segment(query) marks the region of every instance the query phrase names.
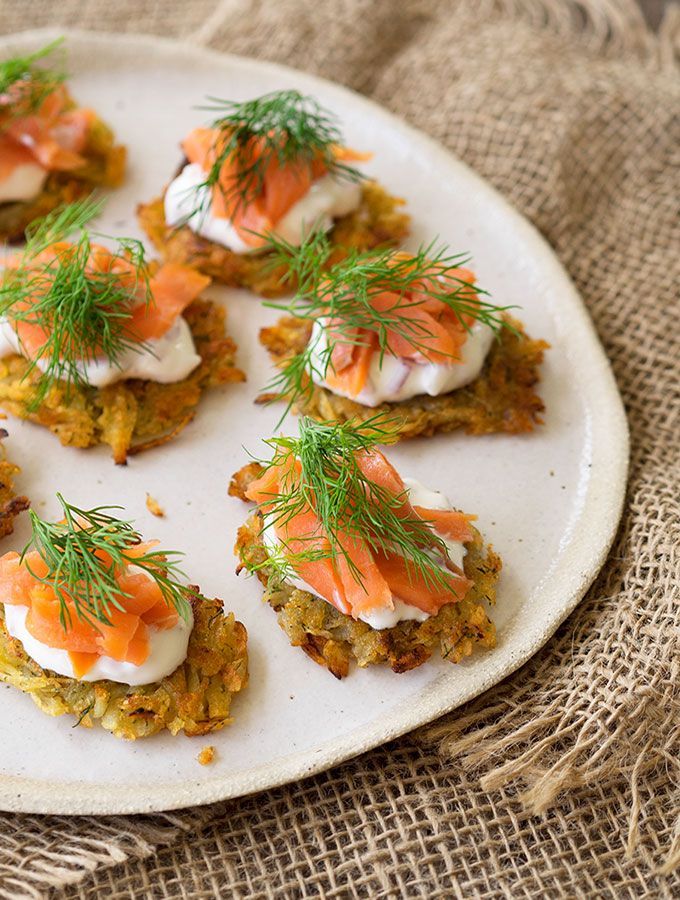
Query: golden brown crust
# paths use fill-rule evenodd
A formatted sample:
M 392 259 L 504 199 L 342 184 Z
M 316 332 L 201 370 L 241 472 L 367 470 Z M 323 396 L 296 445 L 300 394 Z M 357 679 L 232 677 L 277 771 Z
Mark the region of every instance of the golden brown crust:
M 263 599 L 276 611 L 279 623 L 293 646 L 299 646 L 317 663 L 325 667 L 337 678 L 347 676 L 352 658 L 362 667 L 386 662 L 397 674 L 422 665 L 438 648 L 443 658 L 456 662 L 470 655 L 476 646 L 490 648 L 495 647 L 495 629 L 482 604 L 495 602 L 496 585 L 502 565 L 500 558 L 491 548 L 485 548 L 480 535 L 475 530 L 473 542 L 468 545 L 463 569 L 474 585 L 462 601 L 445 605 L 438 613 L 422 622 L 404 621 L 391 628 L 377 630 L 338 611 L 323 599 L 288 585 L 275 585 L 264 567 L 257 570 L 257 574 L 264 587 Z M 235 551 L 242 563 L 239 568 L 266 563 L 267 553 L 260 536 L 262 518 L 255 512 L 238 531 Z M 245 499 L 246 486 L 262 471 L 257 464 L 250 464 L 234 474 L 229 490 L 230 494 Z
M 531 431 L 535 425 L 542 423 L 543 402 L 533 389 L 540 378 L 538 368 L 549 345 L 545 341 L 529 339 L 519 322 L 510 319 L 518 334 L 504 328 L 492 347 L 480 376 L 470 384 L 444 395 L 432 397 L 423 395 L 397 403 L 384 403 L 377 407 L 366 407 L 316 385 L 293 405 L 293 411 L 323 421 L 365 420 L 377 414 L 389 415 L 397 419 L 400 437 L 405 438 L 463 429 L 469 434 L 509 433 L 513 434 Z M 260 330 L 260 339 L 277 366 L 290 356 L 303 351 L 311 335 L 312 323 L 297 318 L 284 317 L 276 325 Z M 273 399 L 286 399 L 266 394 L 258 398 L 258 402 L 267 402 Z
M 24 496 L 17 496 L 14 490 L 14 478 L 21 471 L 19 467 L 7 459 L 4 446 L 0 442 L 0 539 L 12 533 L 14 529 L 14 519 L 22 512 L 29 508 L 30 504 L 28 498 Z M 0 428 L 0 441 L 8 436 L 4 428 Z
M 0 238 L 11 242 L 22 240 L 26 227 L 36 220 L 43 217 L 60 205 L 71 202 L 88 195 L 97 187 L 116 188 L 122 183 L 125 169 L 126 148 L 115 144 L 113 134 L 106 124 L 97 118 L 90 126 L 85 147 L 82 153 L 88 163 L 79 169 L 68 172 L 50 172 L 41 193 L 31 201 L 0 204 Z
M 162 384 L 146 380 L 130 379 L 100 389 L 72 387 L 69 396 L 61 383 L 53 386 L 38 407 L 31 409 L 40 375 L 35 370 L 27 374 L 30 365 L 25 358 L 15 355 L 0 359 L 0 407 L 15 415 L 47 427 L 66 445 L 85 448 L 102 443 L 111 446 L 115 463 L 124 464 L 129 456 L 170 441 L 192 420 L 203 392 L 214 386 L 246 380 L 244 373 L 234 366 L 236 345 L 225 333 L 225 311 L 208 300 L 198 299 L 182 313 L 190 326 L 201 363 L 186 379 L 172 384 Z
M 139 221 L 153 243 L 165 260 L 189 265 L 230 286 L 247 288 L 265 297 L 279 296 L 291 291 L 295 286 L 291 281 L 283 281 L 285 268 L 272 269 L 268 252 L 239 254 L 197 235 L 187 226 L 171 227 L 166 224 L 162 197 L 138 207 Z M 405 201 L 391 196 L 376 182 L 366 182 L 363 187 L 361 204 L 358 210 L 339 219 L 330 233 L 331 242 L 338 248 L 330 260 L 334 263 L 344 256 L 342 248 L 356 247 L 363 250 L 385 245 L 396 245 L 408 235 L 410 217 L 399 210 Z
M 187 658 L 172 674 L 154 684 L 134 687 L 110 681 L 84 682 L 44 670 L 26 654 L 20 642 L 9 635 L 4 626 L 4 607 L 0 603 L 0 680 L 28 693 L 39 708 L 51 716 L 69 714 L 77 717 L 77 724 L 88 727 L 98 724 L 118 737 L 131 740 L 150 736 L 166 728 L 174 735 L 181 731 L 190 736 L 203 735 L 220 730 L 233 720 L 230 714 L 232 697 L 246 686 L 248 678 L 247 635 L 245 627 L 231 614 L 223 614 L 222 600 L 201 598 L 196 587 L 191 600 L 194 615 L 194 625 L 190 639 Z

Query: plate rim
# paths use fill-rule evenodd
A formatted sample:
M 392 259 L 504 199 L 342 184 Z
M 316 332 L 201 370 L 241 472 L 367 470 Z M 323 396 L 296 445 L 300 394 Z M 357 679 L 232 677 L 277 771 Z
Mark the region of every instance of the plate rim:
M 298 76 L 310 85 L 316 84 L 353 98 L 432 155 L 464 174 L 472 189 L 483 194 L 512 221 L 525 244 L 533 246 L 552 282 L 559 282 L 573 312 L 572 330 L 577 332 L 580 353 L 590 358 L 591 366 L 598 369 L 598 415 L 593 425 L 592 453 L 606 458 L 606 469 L 595 498 L 590 478 L 579 519 L 596 512 L 597 543 L 591 542 L 586 556 L 582 553 L 565 602 L 546 617 L 539 632 L 514 649 L 499 669 L 493 669 L 482 679 L 476 681 L 452 703 L 446 700 L 446 690 L 434 691 L 424 718 L 421 704 L 411 704 L 398 716 L 388 713 L 361 727 L 360 738 L 353 732 L 312 749 L 294 752 L 272 762 L 233 775 L 222 775 L 178 783 L 154 785 L 150 795 L 149 786 L 127 782 L 122 786 L 107 784 L 104 791 L 93 790 L 92 784 L 56 783 L 3 773 L 0 783 L 0 811 L 68 815 L 102 815 L 157 812 L 228 800 L 281 786 L 292 781 L 320 773 L 424 725 L 474 699 L 515 672 L 544 646 L 577 606 L 603 566 L 616 535 L 625 499 L 629 454 L 629 431 L 623 403 L 608 359 L 585 304 L 551 246 L 538 230 L 495 188 L 440 143 L 369 98 L 345 86 L 290 66 L 215 50 L 193 42 L 148 34 L 122 34 L 71 28 L 46 27 L 0 36 L 1 49 L 63 35 L 67 43 L 106 44 L 109 52 L 122 45 L 153 48 L 164 53 L 179 51 L 226 65 L 263 70 L 275 75 Z M 608 438 L 601 446 L 594 438 L 596 432 Z M 573 548 L 573 534 L 566 548 Z M 238 712 L 234 726 L 238 729 Z

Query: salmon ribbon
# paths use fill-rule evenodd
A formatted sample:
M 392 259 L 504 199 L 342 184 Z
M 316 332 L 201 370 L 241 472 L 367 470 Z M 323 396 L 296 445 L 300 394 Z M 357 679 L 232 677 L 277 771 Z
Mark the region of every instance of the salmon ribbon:
M 377 332 L 364 328 L 347 329 L 339 318 L 327 319 L 328 343 L 331 348 L 329 363 L 324 378 L 330 388 L 353 397 L 358 396 L 366 385 L 374 356 L 384 352 L 413 364 L 431 363 L 448 366 L 462 362 L 462 349 L 475 318 L 473 313 L 458 315 L 449 304 L 433 295 L 456 291 L 466 304 L 474 307 L 478 300 L 474 273 L 464 268 L 451 269 L 442 276 L 433 266 L 432 273 L 417 280 L 406 290 L 400 293 L 386 289 L 369 295 L 369 301 L 373 309 L 383 318 L 395 320 L 393 327 L 387 323 L 385 345 L 381 348 Z M 406 254 L 397 253 L 394 260 L 408 259 Z
M 104 246 L 93 243 L 84 271 L 94 278 L 98 275 L 113 273 L 130 293 L 131 301 L 125 332 L 131 340 L 141 342 L 162 337 L 171 327 L 187 306 L 195 300 L 210 283 L 211 279 L 184 265 L 173 263 L 163 264 L 148 280 L 149 299 L 147 303 L 147 283 L 136 266 L 123 254 L 114 254 Z M 21 302 L 21 311 L 25 312 L 38 303 L 50 286 L 52 274 L 58 266 L 67 265 L 76 251 L 76 245 L 66 242 L 57 242 L 35 256 L 22 271 L 35 276 L 35 293 Z M 12 322 L 21 342 L 22 351 L 31 358 L 37 358 L 49 338 L 49 325 L 31 319 Z M 5 268 L 10 277 L 22 264 L 21 259 L 12 258 Z M 93 355 L 101 348 L 94 347 Z
M 327 174 L 328 168 L 321 156 L 311 161 L 306 160 L 281 162 L 276 155 L 267 154 L 261 173 L 252 174 L 265 153 L 268 143 L 263 136 L 254 136 L 221 163 L 218 183 L 212 187 L 212 216 L 229 220 L 244 243 L 254 248 L 266 245 L 266 235 L 310 189 L 313 182 Z M 225 148 L 228 137 L 219 128 L 197 128 L 192 131 L 181 144 L 187 159 L 192 163 L 200 165 L 207 175 Z M 361 161 L 370 158 L 371 154 L 364 154 L 342 147 L 332 147 L 333 156 L 340 161 Z M 248 182 L 254 178 L 256 182 L 251 189 Z M 245 191 L 238 187 L 245 181 Z
M 99 621 L 94 624 L 79 617 L 73 600 L 62 593 L 60 598 L 50 585 L 39 580 L 48 576 L 47 566 L 37 551 L 31 551 L 22 560 L 18 553 L 11 551 L 0 557 L 0 596 L 5 604 L 27 606 L 26 628 L 34 638 L 49 647 L 67 651 L 72 664 L 75 677 L 83 677 L 101 656 L 141 666 L 150 654 L 150 626 L 163 630 L 173 628 L 178 623 L 178 613 L 166 600 L 157 582 L 141 572 L 122 571 L 115 576 L 121 592 L 117 599 L 123 609 L 112 607 L 107 614 L 110 625 Z M 148 542 L 130 546 L 125 554 L 132 559 L 142 556 L 158 542 Z M 67 612 L 67 628 L 63 626 L 60 618 L 63 606 Z M 97 556 L 104 556 L 99 550 Z
M 389 551 L 371 549 L 366 541 L 355 535 L 338 535 L 341 552 L 333 554 L 329 537 L 313 508 L 307 504 L 295 517 L 274 523 L 275 532 L 284 549 L 295 560 L 292 564 L 297 575 L 319 595 L 343 613 L 357 619 L 361 614 L 394 610 L 394 600 L 398 599 L 430 615 L 435 615 L 443 605 L 463 599 L 473 583 L 458 570 L 447 572 L 444 578 L 434 583 L 415 570 L 403 556 Z M 356 462 L 366 480 L 383 488 L 393 496 L 403 498 L 397 514 L 405 518 L 419 517 L 432 525 L 433 530 L 442 537 L 465 543 L 473 539 L 469 516 L 454 510 L 433 510 L 411 505 L 406 498 L 404 482 L 389 461 L 377 450 L 358 452 Z M 260 478 L 252 482 L 246 492 L 247 497 L 260 505 L 265 515 L 272 505 L 273 499 L 283 491 L 295 491 L 301 477 L 300 464 L 288 458 L 269 467 Z M 314 554 L 315 559 L 299 561 L 297 554 L 307 555 Z M 361 583 L 355 576 L 357 569 L 361 574 Z
M 0 181 L 6 180 L 19 165 L 36 164 L 49 171 L 71 171 L 82 167 L 87 162 L 82 154 L 86 147 L 90 128 L 97 117 L 93 110 L 76 107 L 64 85 L 57 85 L 32 111 L 29 103 L 31 87 L 30 82 L 16 82 L 6 94 L 0 96 Z

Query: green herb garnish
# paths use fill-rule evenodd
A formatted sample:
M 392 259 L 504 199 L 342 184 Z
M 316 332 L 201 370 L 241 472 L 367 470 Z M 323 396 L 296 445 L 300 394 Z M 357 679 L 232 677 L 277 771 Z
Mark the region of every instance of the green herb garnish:
M 39 64 L 47 57 L 54 53 L 64 42 L 64 37 L 57 39 L 34 53 L 23 56 L 16 56 L 0 63 L 0 116 L 4 106 L 11 108 L 16 102 L 18 115 L 24 115 L 38 108 L 46 97 L 50 94 L 64 81 L 66 74 L 61 68 L 47 67 Z M 18 84 L 20 88 L 14 97 L 12 89 Z M 2 102 L 6 97 L 6 103 Z
M 39 578 L 27 564 L 27 568 L 38 581 L 51 587 L 60 603 L 60 621 L 65 631 L 72 624 L 71 607 L 78 618 L 96 626 L 96 621 L 111 626 L 110 614 L 113 608 L 125 612 L 124 598 L 131 596 L 122 590 L 116 579 L 125 567 L 131 565 L 138 567 L 155 581 L 168 605 L 175 608 L 184 619 L 188 618 L 190 605 L 187 599 L 188 590 L 178 579 L 185 577 L 173 560 L 183 555 L 176 551 L 158 551 L 151 549 L 138 556 L 129 551 L 143 540 L 130 522 L 112 516 L 109 512 L 122 508 L 117 506 L 101 506 L 83 510 L 67 502 L 60 494 L 56 494 L 64 515 L 64 522 L 48 522 L 40 518 L 34 510 L 30 510 L 32 537 L 21 553 L 22 563 L 29 551 L 35 550 L 48 568 L 48 574 Z
M 261 193 L 266 172 L 273 161 L 280 165 L 293 164 L 311 170 L 314 164 L 322 163 L 330 175 L 353 181 L 359 181 L 363 176 L 360 171 L 337 158 L 334 149 L 342 144 L 342 136 L 336 117 L 311 97 L 294 90 L 280 90 L 249 101 L 238 102 L 209 97 L 210 104 L 198 108 L 221 113 L 210 125 L 220 133 L 214 149 L 215 158 L 204 182 L 194 188 L 201 201 L 194 214 L 205 210 L 213 188 L 218 185 L 228 204 L 233 204 L 234 213 L 247 206 Z M 222 170 L 227 162 L 234 168 L 234 176 L 225 182 Z M 257 152 L 252 152 L 257 141 Z
M 372 552 L 394 554 L 404 557 L 409 570 L 429 586 L 450 589 L 452 573 L 445 568 L 448 555 L 446 544 L 427 521 L 408 508 L 408 490 L 393 493 L 370 480 L 361 470 L 356 456 L 373 452 L 378 445 L 394 442 L 397 435 L 396 422 L 380 413 L 361 423 L 320 423 L 304 416 L 299 421 L 298 437 L 276 437 L 264 441 L 274 452 L 271 461 L 258 460 L 265 470 L 281 466 L 282 479 L 278 492 L 258 505 L 268 526 L 283 526 L 311 508 L 315 513 L 329 542 L 328 552 L 312 545 L 318 536 L 309 535 L 310 547 L 296 550 L 283 543 L 277 551 L 267 546 L 267 559 L 261 564 L 250 564 L 249 569 L 268 568 L 280 581 L 294 576 L 296 564 L 343 556 L 352 575 L 358 584 L 363 584 L 363 575 L 345 546 L 353 540 L 363 541 Z M 301 465 L 298 473 L 292 465 L 296 460 Z
M 334 248 L 326 234 L 315 232 L 297 247 L 273 235 L 268 235 L 272 266 L 286 268 L 285 280 L 298 286 L 293 297 L 267 301 L 265 305 L 309 322 L 333 320 L 333 329 L 317 328 L 304 350 L 285 360 L 266 389 L 288 402 L 287 412 L 298 398 L 309 395 L 313 389 L 312 374 L 323 380 L 333 368 L 332 355 L 337 345 L 366 345 L 366 333 L 375 337 L 381 366 L 385 354 L 390 353 L 389 340 L 391 334 L 398 336 L 416 351 L 428 351 L 430 332 L 422 322 L 406 316 L 404 312 L 421 306 L 432 297 L 448 306 L 466 332 L 471 330 L 470 321 L 484 323 L 496 331 L 513 327 L 502 314 L 513 307 L 495 305 L 484 299 L 488 292 L 456 276 L 456 270 L 470 262 L 469 255 L 452 253 L 447 246 L 423 245 L 413 254 L 400 253 L 390 248 L 369 251 L 349 250 L 345 259 L 329 266 Z M 387 291 L 396 297 L 388 308 L 377 309 L 371 300 Z M 419 293 L 417 301 L 408 295 L 415 285 Z
M 141 351 L 146 345 L 135 340 L 128 330 L 130 315 L 133 308 L 151 300 L 143 244 L 136 239 L 116 239 L 112 254 L 112 264 L 120 259 L 133 268 L 134 276 L 124 278 L 113 268 L 97 272 L 89 265 L 93 244 L 85 225 L 101 211 L 102 203 L 89 198 L 57 209 L 28 231 L 28 239 L 19 268 L 6 270 L 0 288 L 0 314 L 13 323 L 25 323 L 39 326 L 45 331 L 46 340 L 26 372 L 25 378 L 39 365 L 42 372 L 33 406 L 38 406 L 52 385 L 59 381 L 65 384 L 67 399 L 72 388 L 87 386 L 81 366 L 103 356 L 112 366 L 119 366 L 122 355 L 128 350 Z M 46 263 L 39 260 L 40 254 L 75 232 L 77 236 L 73 242 L 59 249 Z

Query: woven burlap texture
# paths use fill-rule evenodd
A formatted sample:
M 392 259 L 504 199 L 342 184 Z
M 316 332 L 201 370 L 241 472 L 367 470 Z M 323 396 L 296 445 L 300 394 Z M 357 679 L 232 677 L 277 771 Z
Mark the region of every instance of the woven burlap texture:
M 608 563 L 581 605 L 543 650 L 514 677 L 438 723 L 321 776 L 240 801 L 154 817 L 61 818 L 20 815 L 0 817 L 0 896 L 5 897 L 345 897 L 672 897 L 680 888 L 675 869 L 680 861 L 679 800 L 678 604 L 680 512 L 678 508 L 679 380 L 678 304 L 680 89 L 676 56 L 680 15 L 671 8 L 657 36 L 649 33 L 633 0 L 270 0 L 175 0 L 138 3 L 133 0 L 0 0 L 0 29 L 6 32 L 44 25 L 153 32 L 305 68 L 365 92 L 438 139 L 494 184 L 550 241 L 584 297 L 613 366 L 629 415 L 633 452 L 626 512 Z

